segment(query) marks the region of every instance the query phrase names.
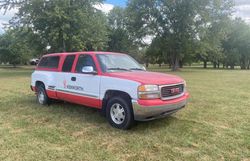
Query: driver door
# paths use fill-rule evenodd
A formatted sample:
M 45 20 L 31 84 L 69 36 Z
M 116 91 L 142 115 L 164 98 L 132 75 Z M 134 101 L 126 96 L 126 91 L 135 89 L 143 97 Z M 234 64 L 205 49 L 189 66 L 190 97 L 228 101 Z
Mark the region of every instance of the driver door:
M 75 69 L 73 69 L 73 72 L 67 74 L 67 77 L 65 78 L 65 82 L 67 82 L 65 85 L 66 90 L 68 94 L 67 95 L 64 99 L 67 101 L 87 106 L 98 108 L 100 108 L 101 103 L 99 95 L 100 80 L 100 76 L 97 73 L 96 65 L 95 64 L 92 55 L 88 54 L 80 54 L 78 57 L 75 67 Z M 93 71 L 91 72 L 85 72 L 84 69 L 92 67 Z

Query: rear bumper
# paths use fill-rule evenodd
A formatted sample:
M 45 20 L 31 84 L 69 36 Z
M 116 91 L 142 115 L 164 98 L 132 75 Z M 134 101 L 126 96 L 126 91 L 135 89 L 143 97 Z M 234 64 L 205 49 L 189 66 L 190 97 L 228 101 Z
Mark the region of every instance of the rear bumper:
M 187 93 L 186 93 L 181 97 L 171 101 L 161 101 L 161 104 L 148 105 L 150 104 L 148 100 L 146 106 L 145 104 L 143 105 L 140 101 L 134 100 L 132 100 L 133 109 L 134 115 L 135 120 L 142 121 L 154 120 L 155 119 L 162 118 L 164 117 L 172 114 L 183 108 L 184 108 L 188 101 L 189 94 Z

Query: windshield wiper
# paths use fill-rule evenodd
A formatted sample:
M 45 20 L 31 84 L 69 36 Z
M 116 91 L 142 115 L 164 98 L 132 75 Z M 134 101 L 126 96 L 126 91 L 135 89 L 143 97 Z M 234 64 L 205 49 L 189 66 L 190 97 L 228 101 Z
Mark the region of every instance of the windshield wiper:
M 130 68 L 130 70 L 134 70 L 145 71 L 144 69 L 140 68 Z
M 109 68 L 106 70 L 117 70 L 130 71 L 130 70 L 125 68 L 121 68 L 117 67 L 118 68 Z

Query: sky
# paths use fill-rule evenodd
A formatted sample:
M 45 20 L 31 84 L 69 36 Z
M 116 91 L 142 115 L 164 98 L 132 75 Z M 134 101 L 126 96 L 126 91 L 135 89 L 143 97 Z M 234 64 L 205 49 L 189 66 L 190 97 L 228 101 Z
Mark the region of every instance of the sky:
M 237 17 L 241 17 L 243 19 L 249 24 L 250 24 L 250 0 L 235 0 L 236 8 L 235 6 L 235 11 L 234 15 Z
M 235 0 L 236 7 L 235 8 L 234 17 L 240 17 L 250 24 L 250 0 Z M 105 0 L 103 4 L 101 5 L 97 5 L 95 6 L 96 8 L 101 10 L 105 13 L 108 13 L 114 6 L 118 6 L 125 7 L 127 3 L 127 0 Z M 5 12 L 2 10 L 0 10 L 0 34 L 4 33 L 3 24 L 6 24 L 17 11 L 16 9 L 8 11 L 6 14 L 2 14 Z

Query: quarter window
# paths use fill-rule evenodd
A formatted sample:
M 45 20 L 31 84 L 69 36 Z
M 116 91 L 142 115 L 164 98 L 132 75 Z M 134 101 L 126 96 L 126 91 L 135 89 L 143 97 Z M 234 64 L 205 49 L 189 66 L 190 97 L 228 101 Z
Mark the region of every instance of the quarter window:
M 38 66 L 38 67 L 45 68 L 49 68 L 54 69 L 58 68 L 60 57 L 58 56 L 49 56 L 47 57 L 43 57 L 40 62 Z
M 75 55 L 71 55 L 67 56 L 64 62 L 62 69 L 63 72 L 70 72 L 72 68 L 74 60 L 75 60 Z

